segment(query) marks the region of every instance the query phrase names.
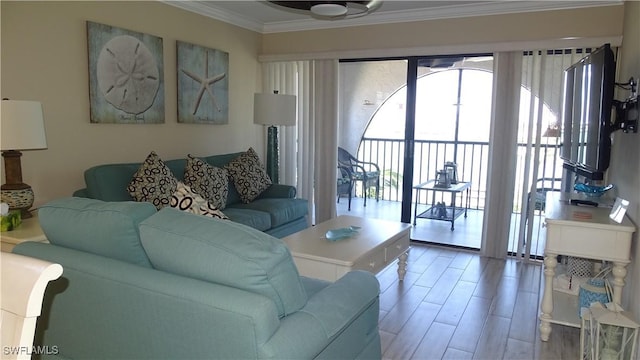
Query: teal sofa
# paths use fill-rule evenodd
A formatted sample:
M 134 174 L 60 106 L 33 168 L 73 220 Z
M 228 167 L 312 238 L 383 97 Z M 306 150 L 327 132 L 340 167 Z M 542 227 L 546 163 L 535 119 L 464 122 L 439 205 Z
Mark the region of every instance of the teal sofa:
M 296 198 L 296 187 L 280 184 L 273 184 L 256 199 L 248 204 L 242 203 L 234 184 L 230 180 L 226 207 L 222 210 L 231 220 L 254 228 L 276 237 L 281 238 L 307 228 L 308 200 Z M 73 196 L 91 198 L 106 201 L 132 201 L 131 197 L 127 190 L 127 186 L 142 163 L 117 163 L 115 164 L 104 164 L 91 167 L 84 172 L 85 188 L 75 191 Z M 214 155 L 200 158 L 209 164 L 221 168 L 242 153 L 228 153 L 230 154 Z M 163 161 L 178 180 L 182 180 L 187 158 Z
M 249 227 L 227 220 L 214 219 L 169 208 L 158 211 L 148 202 L 104 202 L 92 199 L 74 197 L 56 200 L 39 208 L 39 221 L 50 243 L 25 242 L 13 248 L 15 253 L 60 263 L 64 270 L 61 278 L 49 284 L 37 326 L 35 345 L 47 350 L 51 358 L 97 359 L 381 359 L 381 348 L 378 330 L 379 302 L 379 284 L 375 276 L 368 272 L 353 271 L 333 283 L 299 276 L 288 249 L 281 240 Z

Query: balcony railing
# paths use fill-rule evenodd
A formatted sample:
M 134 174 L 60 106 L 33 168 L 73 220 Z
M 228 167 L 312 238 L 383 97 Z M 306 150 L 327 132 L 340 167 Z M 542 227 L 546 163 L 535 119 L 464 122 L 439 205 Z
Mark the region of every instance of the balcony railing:
M 411 184 L 415 185 L 435 178 L 437 171 L 443 169 L 445 161 L 452 161 L 457 164 L 458 180 L 472 183 L 470 191 L 470 209 L 484 210 L 486 195 L 486 172 L 488 168 L 488 142 L 414 140 L 414 176 Z M 402 201 L 402 185 L 404 170 L 404 158 L 405 144 L 404 140 L 373 138 L 363 138 L 358 151 L 358 159 L 378 164 L 382 172 L 380 197 L 385 200 L 396 201 Z M 539 177 L 561 177 L 561 161 L 557 161 L 560 145 L 541 145 Z M 517 169 L 521 169 L 524 161 L 526 148 L 525 144 L 518 144 L 518 164 Z M 418 203 L 424 204 L 431 201 L 430 195 L 423 191 L 419 195 Z M 515 194 L 520 194 L 522 190 L 522 174 L 517 174 Z M 522 207 L 520 203 L 520 196 L 514 196 L 514 212 L 518 212 Z M 458 201 L 462 202 L 462 197 L 458 197 Z

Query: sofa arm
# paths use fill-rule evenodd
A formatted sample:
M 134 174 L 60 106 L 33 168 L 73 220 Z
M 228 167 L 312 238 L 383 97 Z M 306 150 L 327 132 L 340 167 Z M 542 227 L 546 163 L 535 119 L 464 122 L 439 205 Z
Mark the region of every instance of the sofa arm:
M 309 314 L 318 320 L 322 325 L 326 333 L 329 338 L 334 336 L 367 307 L 378 299 L 379 293 L 379 283 L 376 277 L 371 273 L 364 271 L 351 271 L 334 283 L 319 292 L 309 300 L 305 306 L 301 311 Z
M 362 351 L 358 346 L 364 347 L 374 338 L 378 337 L 379 295 L 379 283 L 373 274 L 363 271 L 352 271 L 312 296 L 301 310 L 282 319 L 280 328 L 263 348 L 265 358 L 279 357 L 290 358 L 307 358 L 314 357 L 326 350 L 329 344 L 341 336 L 346 337 L 338 343 L 350 343 L 355 356 Z M 350 327 L 355 327 L 350 331 L 346 330 Z
M 86 188 L 81 188 L 83 189 L 79 189 L 73 192 L 72 196 L 75 197 L 89 198 L 88 189 Z
M 259 198 L 295 198 L 297 192 L 295 187 L 293 186 L 281 184 L 273 184 L 262 193 L 260 194 Z

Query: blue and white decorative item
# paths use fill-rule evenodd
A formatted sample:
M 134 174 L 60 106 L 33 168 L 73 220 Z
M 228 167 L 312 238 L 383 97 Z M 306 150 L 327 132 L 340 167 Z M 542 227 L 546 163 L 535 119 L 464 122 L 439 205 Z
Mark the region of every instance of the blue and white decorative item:
M 325 238 L 330 241 L 336 241 L 346 239 L 351 237 L 358 233 L 361 227 L 355 226 L 350 226 L 345 228 L 333 229 L 326 232 Z
M 593 303 L 600 303 L 605 304 L 610 301 L 609 295 L 607 291 L 605 279 L 599 278 L 588 279 L 586 283 L 581 285 L 579 291 L 579 306 L 578 313 L 580 308 L 585 307 L 589 307 Z
M 606 192 L 615 186 L 611 184 L 604 186 L 589 185 L 582 183 L 577 183 L 573 186 L 575 191 L 583 193 L 587 196 L 592 197 L 600 197 Z
M 609 268 L 605 268 L 593 277 L 582 284 L 580 286 L 578 298 L 579 302 L 578 311 L 578 315 L 581 316 L 581 307 L 589 308 L 592 304 L 597 303 L 606 304 L 612 301 L 612 289 L 606 277 L 610 273 L 611 269 Z

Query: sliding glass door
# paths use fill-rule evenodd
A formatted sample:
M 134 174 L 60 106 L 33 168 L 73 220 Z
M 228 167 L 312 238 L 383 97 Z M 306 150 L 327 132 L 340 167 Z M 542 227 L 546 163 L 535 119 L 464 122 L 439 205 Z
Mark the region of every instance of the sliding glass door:
M 413 57 L 405 59 L 346 62 L 341 63 L 342 100 L 339 144 L 358 154 L 359 159 L 377 163 L 382 171 L 382 200 L 402 202 L 398 217 L 402 222 L 413 223 L 416 210 L 422 212 L 432 205 L 434 199 L 452 206 L 450 194 L 421 191 L 414 194 L 413 186 L 435 179 L 437 171 L 443 169 L 446 161 L 457 164 L 459 180 L 472 183 L 467 194 L 458 194 L 454 206 L 468 205 L 462 199 L 469 199 L 475 218 L 473 227 L 465 228 L 462 218 L 454 233 L 448 230 L 452 223 L 418 219 L 411 239 L 479 248 L 482 223 L 482 211 L 484 204 L 484 190 L 492 85 L 492 56 L 483 55 L 462 57 Z
M 469 187 L 457 193 L 455 185 L 446 191 L 412 189 L 403 200 L 403 217 L 410 208 L 409 218 L 402 218 L 416 224 L 411 239 L 479 249 L 484 203 L 491 104 L 492 82 L 492 56 L 486 56 L 416 58 L 415 129 L 413 139 L 413 177 L 412 186 L 432 183 L 438 180 L 438 173 L 444 169 L 446 164 L 455 164 L 457 182 L 469 183 Z M 420 214 L 429 219 L 421 219 Z M 464 212 L 455 209 L 465 208 Z M 454 221 L 460 225 L 454 227 Z

